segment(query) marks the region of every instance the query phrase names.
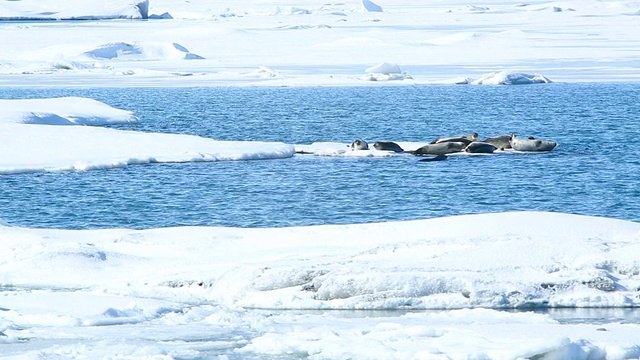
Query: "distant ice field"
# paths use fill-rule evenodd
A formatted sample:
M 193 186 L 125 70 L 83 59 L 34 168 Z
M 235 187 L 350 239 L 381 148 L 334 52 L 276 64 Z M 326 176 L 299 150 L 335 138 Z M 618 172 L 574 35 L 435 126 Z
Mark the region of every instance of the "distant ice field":
M 139 121 L 102 125 L 116 129 L 197 135 L 218 140 L 280 142 L 297 146 L 320 146 L 325 143 L 344 148 L 358 137 L 370 142 L 388 140 L 403 143 L 426 143 L 438 137 L 478 132 L 481 138 L 513 133 L 558 141 L 558 148 L 546 154 L 505 153 L 486 156 L 453 156 L 444 162 L 425 163 L 410 155 L 372 157 L 297 155 L 285 159 L 135 165 L 83 172 L 46 172 L 0 175 L 0 218 L 12 224 L 31 227 L 72 228 L 149 228 L 186 225 L 209 225 L 261 227 L 359 223 L 429 218 L 451 215 L 522 210 L 550 211 L 603 216 L 639 221 L 640 191 L 635 184 L 640 168 L 640 152 L 635 142 L 640 136 L 636 122 L 640 107 L 636 100 L 640 91 L 639 84 L 547 84 L 526 86 L 492 87 L 446 86 L 302 88 L 223 88 L 27 89 L 1 89 L 0 98 L 48 98 L 62 96 L 80 96 L 99 100 L 113 107 L 133 111 Z

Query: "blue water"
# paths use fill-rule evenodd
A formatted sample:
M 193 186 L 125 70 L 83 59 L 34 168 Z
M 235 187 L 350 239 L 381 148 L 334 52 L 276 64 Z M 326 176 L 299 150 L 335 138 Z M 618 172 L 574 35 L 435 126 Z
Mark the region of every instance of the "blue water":
M 357 223 L 417 219 L 462 214 L 524 210 L 552 211 L 612 217 L 640 222 L 640 148 L 636 142 L 640 137 L 640 84 L 549 84 L 525 86 L 435 86 L 308 88 L 192 88 L 66 89 L 0 88 L 0 98 L 30 98 L 77 96 L 94 98 L 115 107 L 134 111 L 142 122 L 111 126 L 119 129 L 192 134 L 224 140 L 253 140 L 308 144 L 319 141 L 351 142 L 355 139 L 427 142 L 437 137 L 477 132 L 483 137 L 514 133 L 556 140 L 560 146 L 550 153 L 455 157 L 443 162 L 418 162 L 416 157 L 368 158 L 349 158 L 297 155 L 290 159 L 201 163 L 132 165 L 124 168 L 91 171 L 0 175 L 0 219 L 19 226 L 57 228 L 149 228 L 185 225 L 206 225 L 256 227 Z

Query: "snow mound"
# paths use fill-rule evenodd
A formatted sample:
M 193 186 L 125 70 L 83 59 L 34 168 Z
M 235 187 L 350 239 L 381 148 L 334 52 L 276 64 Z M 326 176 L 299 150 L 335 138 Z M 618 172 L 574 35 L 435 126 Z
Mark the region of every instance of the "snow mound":
M 41 99 L 22 99 L 12 100 L 0 99 L 0 124 L 7 123 L 41 124 L 50 125 L 99 125 L 113 123 L 124 123 L 137 122 L 138 118 L 130 111 L 118 109 L 96 100 L 78 97 L 65 97 L 61 98 Z
M 144 60 L 151 60 L 204 59 L 203 57 L 190 52 L 182 45 L 175 43 L 149 42 L 137 42 L 133 44 L 122 42 L 103 44 L 95 49 L 85 52 L 84 55 L 95 59 L 101 59 Z
M 526 84 L 549 83 L 553 82 L 541 74 L 530 74 L 517 72 L 501 71 L 502 72 L 489 73 L 482 76 L 482 77 L 471 82 L 474 85 L 518 85 Z
M 0 20 L 89 20 L 112 19 L 144 19 L 148 18 L 149 0 L 117 0 L 97 2 L 80 0 L 50 1 L 45 2 L 36 0 L 22 0 L 18 1 L 5 2 L 0 7 Z
M 402 80 L 412 79 L 412 77 L 405 72 L 403 72 L 398 64 L 392 63 L 388 63 L 384 62 L 377 65 L 370 67 L 365 70 L 368 74 L 363 77 L 362 80 L 375 81 Z
M 383 12 L 383 11 L 382 7 L 369 0 L 362 0 L 362 5 L 365 11 L 370 12 Z

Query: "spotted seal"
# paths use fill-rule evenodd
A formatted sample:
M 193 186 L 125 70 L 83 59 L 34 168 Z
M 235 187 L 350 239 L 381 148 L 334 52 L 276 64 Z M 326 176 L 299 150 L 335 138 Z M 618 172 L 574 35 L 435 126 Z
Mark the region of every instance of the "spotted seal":
M 373 144 L 373 147 L 377 150 L 385 151 L 404 152 L 404 149 L 394 142 L 382 141 L 378 141 Z
M 488 138 L 482 141 L 482 142 L 491 144 L 495 146 L 496 146 L 496 148 L 500 150 L 511 149 L 511 143 L 510 145 L 511 135 L 501 135 L 503 136 L 499 136 Z
M 443 143 L 432 144 L 428 144 L 421 147 L 416 150 L 410 152 L 413 154 L 416 155 L 442 155 L 459 152 L 463 151 L 466 148 L 467 144 L 463 142 L 441 142 Z
M 510 139 L 510 143 L 513 149 L 519 151 L 529 152 L 542 151 L 550 151 L 554 149 L 557 145 L 556 141 L 547 140 L 543 140 L 532 138 L 517 138 L 516 134 L 512 134 Z
M 436 144 L 444 142 L 463 142 L 467 145 L 472 142 L 477 140 L 478 138 L 478 133 L 473 133 L 468 135 L 460 136 L 442 137 L 434 140 L 429 144 Z
M 356 139 L 351 145 L 351 149 L 354 150 L 369 150 L 368 143 L 365 141 L 360 139 Z
M 471 143 L 465 148 L 465 152 L 470 153 L 493 153 L 497 148 L 496 146 L 490 143 L 476 141 Z

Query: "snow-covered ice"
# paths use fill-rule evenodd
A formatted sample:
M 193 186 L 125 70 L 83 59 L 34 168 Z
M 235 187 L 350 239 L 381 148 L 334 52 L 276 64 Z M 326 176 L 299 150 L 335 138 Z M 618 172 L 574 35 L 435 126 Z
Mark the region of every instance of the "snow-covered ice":
M 14 123 L 50 125 L 102 125 L 112 123 L 120 123 L 137 122 L 138 118 L 130 111 L 113 108 L 103 103 L 92 99 L 76 97 L 68 97 L 64 98 L 40 99 L 0 99 L 0 124 Z
M 0 310 L 0 330 L 4 356 L 91 358 L 104 356 L 177 358 L 202 356 L 208 352 L 248 357 L 373 358 L 484 358 L 623 359 L 640 357 L 640 325 L 619 323 L 563 325 L 548 315 L 529 312 L 507 313 L 498 309 L 545 307 L 638 307 L 640 224 L 626 221 L 555 213 L 517 212 L 513 213 L 471 215 L 402 222 L 265 229 L 202 227 L 137 230 L 58 230 L 0 227 Z M 427 309 L 451 309 L 447 311 L 419 311 Z
M 131 111 L 116 109 L 93 99 L 73 97 L 42 99 L 0 100 L 0 174 L 43 171 L 86 170 L 126 166 L 132 164 L 167 162 L 184 162 L 284 158 L 294 156 L 294 145 L 270 142 L 224 141 L 190 135 L 128 131 L 92 126 L 59 126 L 64 125 L 97 125 L 122 122 L 134 122 L 138 120 Z
M 256 1 L 109 1 L 70 1 L 44 4 L 33 0 L 4 1 L 0 8 L 0 19 L 84 18 L 93 20 L 53 22 L 48 21 L 0 22 L 0 83 L 5 86 L 267 86 L 354 85 L 371 86 L 390 85 L 482 83 L 486 84 L 523 83 L 513 78 L 564 82 L 603 81 L 639 81 L 639 54 L 630 50 L 640 46 L 637 34 L 640 6 L 637 1 L 575 1 L 525 3 L 507 0 L 493 1 L 487 4 L 462 1 L 430 2 L 407 0 L 382 3 L 358 0 L 336 3 L 308 0 L 291 3 Z M 402 72 L 369 72 L 370 68 L 386 63 L 399 68 Z M 251 76 L 260 68 L 270 68 L 280 76 Z M 495 73 L 506 74 L 507 82 L 486 79 Z M 98 19 L 132 17 L 128 20 L 107 21 Z M 147 15 L 149 20 L 134 20 Z

